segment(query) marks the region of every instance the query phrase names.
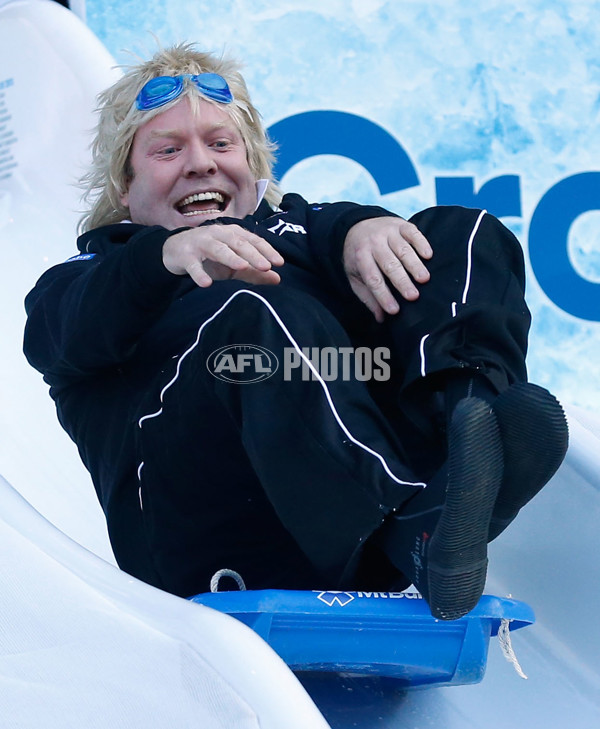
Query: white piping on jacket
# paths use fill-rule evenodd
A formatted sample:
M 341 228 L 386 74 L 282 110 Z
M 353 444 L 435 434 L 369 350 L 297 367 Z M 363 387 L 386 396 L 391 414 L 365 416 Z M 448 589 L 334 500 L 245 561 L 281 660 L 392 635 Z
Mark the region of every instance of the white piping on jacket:
M 421 370 L 421 374 L 424 378 L 426 374 L 426 362 L 424 346 L 426 339 L 431 335 L 427 334 L 423 336 L 420 342 L 420 348 Z
M 487 212 L 486 210 L 482 210 L 479 215 L 471 234 L 468 242 L 467 255 L 467 270 L 464 291 L 463 289 L 462 304 L 466 304 L 469 289 L 471 281 L 472 265 L 472 251 L 474 239 L 484 216 Z
M 235 292 L 219 309 L 200 326 L 195 342 L 188 348 L 180 358 L 178 362 L 175 375 L 163 388 L 160 394 L 161 407 L 155 412 L 145 415 L 139 419 L 138 426 L 141 428 L 145 420 L 159 416 L 163 412 L 162 404 L 165 393 L 178 379 L 182 362 L 198 345 L 205 326 L 215 319 L 238 295 L 247 294 L 259 299 L 268 309 L 294 348 L 309 368 L 321 386 L 323 390 L 332 413 L 342 431 L 349 440 L 366 452 L 378 459 L 387 475 L 395 482 L 402 485 L 425 487 L 426 483 L 404 481 L 393 474 L 383 456 L 372 449 L 354 437 L 343 422 L 336 409 L 326 383 L 308 358 L 304 353 L 270 303 L 255 291 L 241 289 Z
M 466 304 L 472 276 L 472 251 L 475 237 L 482 221 L 488 210 L 483 209 L 480 213 L 471 232 L 467 246 L 467 255 L 465 281 L 461 302 L 463 305 Z M 426 361 L 424 344 L 426 339 L 431 335 L 427 334 L 421 338 L 420 346 L 421 376 L 425 377 L 427 373 Z M 457 306 L 456 302 L 452 302 L 451 307 L 452 318 L 456 317 L 457 311 Z

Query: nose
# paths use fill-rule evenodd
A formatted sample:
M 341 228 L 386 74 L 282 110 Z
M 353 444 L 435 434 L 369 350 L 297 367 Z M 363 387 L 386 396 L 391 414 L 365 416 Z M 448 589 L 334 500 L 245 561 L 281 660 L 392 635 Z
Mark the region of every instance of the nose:
M 187 177 L 211 175 L 217 172 L 217 164 L 212 150 L 200 141 L 195 141 L 187 146 L 184 162 L 184 175 Z

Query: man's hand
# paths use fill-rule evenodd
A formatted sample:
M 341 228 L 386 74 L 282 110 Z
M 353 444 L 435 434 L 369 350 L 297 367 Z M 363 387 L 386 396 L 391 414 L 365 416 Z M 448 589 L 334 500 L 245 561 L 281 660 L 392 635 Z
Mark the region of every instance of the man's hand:
M 386 278 L 405 300 L 412 301 L 418 298 L 419 292 L 414 283 L 426 283 L 430 276 L 428 271 L 421 259 L 429 259 L 433 252 L 427 240 L 414 224 L 400 218 L 392 217 L 381 217 L 363 220 L 351 227 L 347 234 L 344 245 L 343 258 L 344 268 L 353 291 L 374 315 L 378 323 L 383 321 L 385 313 L 396 314 L 400 309 L 397 301 L 387 284 Z
M 235 224 L 228 225 L 213 224 L 183 231 L 169 237 L 163 247 L 163 263 L 170 272 L 179 275 L 189 274 L 199 287 L 209 287 L 214 280 L 236 279 L 255 284 L 278 284 L 281 278 L 271 267 L 283 265 L 284 259 L 267 241 Z

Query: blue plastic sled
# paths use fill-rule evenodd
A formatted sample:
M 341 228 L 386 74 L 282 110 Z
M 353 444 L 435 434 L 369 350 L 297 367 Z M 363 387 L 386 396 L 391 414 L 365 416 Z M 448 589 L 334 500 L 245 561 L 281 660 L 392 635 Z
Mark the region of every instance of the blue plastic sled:
M 527 604 L 511 599 L 484 595 L 474 610 L 459 620 L 443 622 L 432 617 L 424 600 L 417 592 L 362 592 L 265 590 L 255 591 L 205 593 L 189 598 L 195 602 L 229 614 L 245 623 L 261 636 L 295 672 L 326 672 L 390 678 L 402 688 L 469 684 L 481 681 L 485 672 L 490 637 L 496 636 L 503 620 L 508 620 L 511 631 L 535 622 L 533 611 Z

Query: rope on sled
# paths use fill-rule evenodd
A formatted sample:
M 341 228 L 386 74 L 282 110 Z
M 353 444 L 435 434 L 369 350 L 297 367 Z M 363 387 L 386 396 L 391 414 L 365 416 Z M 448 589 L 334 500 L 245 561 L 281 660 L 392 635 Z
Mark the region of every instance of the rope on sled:
M 233 570 L 224 568 L 217 571 L 210 580 L 210 592 L 213 593 L 219 592 L 219 583 L 222 577 L 229 577 L 235 580 L 240 591 L 245 591 L 246 587 L 243 579 L 240 574 Z
M 498 632 L 498 638 L 502 652 L 507 661 L 511 664 L 519 676 L 524 679 L 529 678 L 524 672 L 519 662 L 513 649 L 510 634 L 510 622 L 513 622 L 506 618 L 502 618 Z

